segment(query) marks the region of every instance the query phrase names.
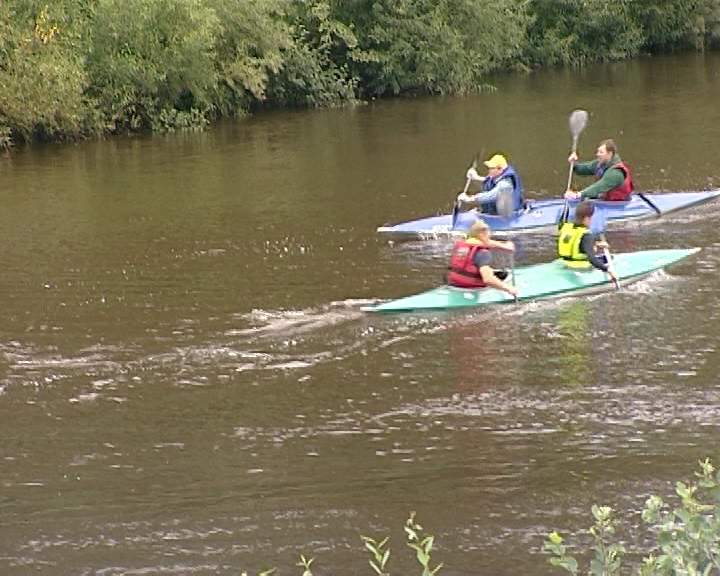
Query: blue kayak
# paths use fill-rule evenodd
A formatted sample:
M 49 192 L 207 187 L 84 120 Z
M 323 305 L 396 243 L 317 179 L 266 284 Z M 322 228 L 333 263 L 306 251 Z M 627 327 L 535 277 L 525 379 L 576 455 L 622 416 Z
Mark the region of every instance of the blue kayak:
M 560 259 L 551 262 L 515 268 L 515 283 L 519 291 L 518 301 L 535 300 L 571 296 L 578 296 L 613 290 L 616 288 L 607 274 L 599 270 L 579 271 L 568 269 Z M 382 313 L 441 311 L 482 307 L 498 304 L 510 304 L 515 301 L 509 294 L 492 288 L 476 289 L 451 287 L 446 285 L 418 294 L 362 308 L 365 312 Z M 626 285 L 641 279 L 653 272 L 697 253 L 700 248 L 639 251 L 613 255 L 613 265 L 621 285 Z
M 495 234 L 500 236 L 527 233 L 555 231 L 565 204 L 563 199 L 530 201 L 525 209 L 516 214 L 507 217 L 483 214 L 475 209 L 459 213 L 455 227 L 452 226 L 452 218 L 450 214 L 427 217 L 394 225 L 381 226 L 377 229 L 378 233 L 391 239 L 425 239 L 465 234 L 477 219 L 481 218 L 487 222 Z M 600 215 L 610 224 L 655 217 L 708 202 L 720 196 L 720 190 L 666 193 L 660 194 L 642 194 L 649 202 L 636 195 L 624 202 L 596 201 L 596 213 Z M 578 201 L 569 202 L 571 218 Z M 651 207 L 651 202 L 658 210 Z

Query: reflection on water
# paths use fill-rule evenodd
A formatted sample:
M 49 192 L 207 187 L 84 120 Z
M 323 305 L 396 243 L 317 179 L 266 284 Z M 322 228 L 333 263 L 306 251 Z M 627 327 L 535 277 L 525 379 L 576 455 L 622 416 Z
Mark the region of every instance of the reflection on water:
M 411 509 L 436 537 L 449 574 L 473 574 L 490 565 L 494 574 L 546 574 L 541 543 L 549 530 L 576 531 L 589 524 L 590 503 L 608 503 L 631 518 L 649 492 L 670 493 L 673 481 L 690 475 L 697 459 L 713 453 L 720 417 L 717 274 L 720 267 L 717 202 L 652 222 L 628 224 L 608 234 L 614 252 L 675 246 L 703 248 L 696 256 L 616 293 L 465 312 L 375 317 L 360 312 L 362 305 L 431 288 L 445 272 L 450 243 L 442 240 L 389 244 L 374 237 L 377 224 L 447 210 L 479 141 L 511 151 L 534 197 L 552 196 L 567 178 L 567 112 L 581 105 L 593 113 L 580 145 L 585 154 L 603 137 L 616 136 L 643 189 L 698 189 L 720 183 L 714 152 L 720 120 L 706 95 L 717 92 L 719 58 L 712 55 L 646 60 L 577 72 L 557 71 L 498 79 L 499 92 L 467 98 L 382 102 L 347 110 L 269 113 L 202 133 L 32 148 L 2 158 L 4 209 L 0 214 L 3 254 L 0 323 L 0 566 L 3 574 L 234 574 L 277 566 L 291 573 L 300 553 L 317 557 L 318 571 L 351 572 L 367 562 L 358 534 L 391 535 L 396 572 L 413 571 L 413 559 L 404 555 L 402 524 Z M 553 238 L 529 236 L 519 239 L 515 266 L 552 258 Z M 679 89 L 687 106 L 676 106 Z M 502 130 L 490 119 L 503 116 Z

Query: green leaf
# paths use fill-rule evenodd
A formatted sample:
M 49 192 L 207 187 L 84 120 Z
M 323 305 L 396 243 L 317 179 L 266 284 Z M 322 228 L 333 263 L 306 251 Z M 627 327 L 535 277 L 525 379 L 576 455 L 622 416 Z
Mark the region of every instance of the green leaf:
M 590 573 L 594 576 L 606 576 L 603 563 L 596 559 L 592 559 L 590 563 Z
M 426 552 L 428 553 L 432 550 L 434 541 L 434 537 L 432 536 L 427 536 L 423 541 L 421 545 Z
M 681 498 L 685 499 L 689 497 L 690 496 L 690 492 L 687 486 L 687 485 L 682 482 L 677 482 L 676 485 L 676 492 Z
M 566 557 L 562 558 L 552 558 L 549 560 L 550 564 L 557 567 L 562 568 L 574 575 L 577 575 L 578 566 L 577 562 L 574 558 L 570 557 Z

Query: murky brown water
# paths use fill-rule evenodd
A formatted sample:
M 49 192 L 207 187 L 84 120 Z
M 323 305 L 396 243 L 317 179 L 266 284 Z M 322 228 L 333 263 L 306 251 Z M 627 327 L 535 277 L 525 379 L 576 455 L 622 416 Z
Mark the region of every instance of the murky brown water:
M 2 272 L 0 291 L 0 573 L 10 575 L 235 574 L 277 565 L 281 574 L 300 574 L 294 565 L 300 552 L 315 557 L 316 574 L 371 573 L 358 535 L 392 535 L 394 573 L 419 573 L 405 547 L 402 525 L 411 509 L 437 538 L 444 574 L 552 574 L 540 549 L 548 530 L 576 531 L 590 523 L 589 506 L 595 502 L 614 505 L 634 527 L 647 493 L 669 493 L 675 480 L 690 476 L 698 458 L 717 455 L 720 421 L 719 326 L 720 206 L 712 205 L 609 235 L 617 250 L 701 245 L 700 255 L 619 294 L 458 315 L 367 317 L 358 308 L 369 301 L 408 294 L 438 283 L 449 247 L 445 242 L 386 244 L 375 238 L 376 226 L 448 209 L 474 154 L 508 151 L 535 197 L 558 195 L 567 177 L 568 112 L 580 106 L 593 113 L 579 147 L 588 156 L 602 137 L 616 137 L 643 190 L 702 189 L 720 185 L 717 149 L 720 143 L 720 54 L 662 58 L 588 69 L 499 78 L 497 92 L 473 97 L 383 102 L 342 110 L 264 114 L 206 132 L 31 148 L 0 159 Z M 552 239 L 538 237 L 521 240 L 522 262 L 552 258 Z

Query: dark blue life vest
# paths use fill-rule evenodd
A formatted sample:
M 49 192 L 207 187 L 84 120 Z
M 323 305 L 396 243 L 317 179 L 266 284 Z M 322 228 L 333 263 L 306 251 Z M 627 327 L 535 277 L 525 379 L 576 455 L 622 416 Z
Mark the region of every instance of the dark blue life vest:
M 522 181 L 512 165 L 508 165 L 501 174 L 494 178 L 486 178 L 483 183 L 482 190 L 486 192 L 494 188 L 499 181 L 505 178 L 510 178 L 513 184 L 512 203 L 514 212 L 521 210 L 524 204 Z M 487 213 L 493 214 L 497 214 L 497 207 L 495 203 L 486 204 Z

